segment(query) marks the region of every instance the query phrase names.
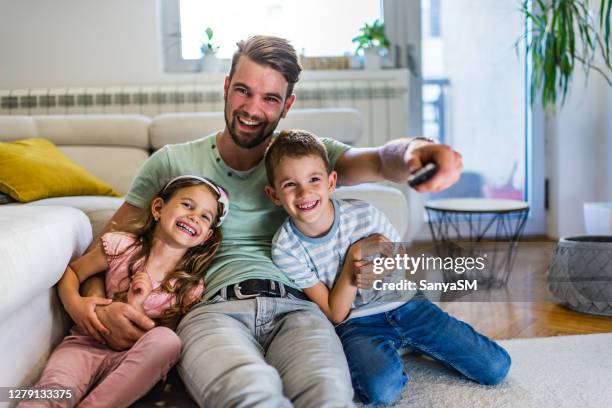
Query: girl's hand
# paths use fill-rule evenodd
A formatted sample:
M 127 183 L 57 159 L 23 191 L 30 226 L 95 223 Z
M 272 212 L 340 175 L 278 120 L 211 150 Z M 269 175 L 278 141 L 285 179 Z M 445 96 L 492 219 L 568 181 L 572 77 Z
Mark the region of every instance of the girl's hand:
M 75 323 L 80 329 L 80 330 L 94 338 L 99 342 L 104 344 L 105 342 L 102 336 L 102 333 L 106 335 L 110 334 L 110 332 L 101 322 L 98 318 L 95 309 L 97 305 L 108 305 L 112 303 L 111 299 L 95 297 L 79 297 L 70 311 L 70 314 Z
M 142 306 L 145 300 L 151 292 L 153 290 L 153 286 L 148 274 L 144 271 L 140 271 L 135 274 L 130 285 L 130 288 L 128 292 L 127 297 L 128 304 L 135 306 Z

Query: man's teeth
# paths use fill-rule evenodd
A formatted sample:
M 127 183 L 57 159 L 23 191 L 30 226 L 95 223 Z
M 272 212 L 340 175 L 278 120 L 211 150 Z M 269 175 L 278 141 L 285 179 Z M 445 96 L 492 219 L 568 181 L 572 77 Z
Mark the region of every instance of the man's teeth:
M 193 236 L 194 235 L 196 234 L 196 231 L 188 225 L 180 222 L 179 221 L 176 225 L 180 228 L 186 231 Z
M 306 202 L 301 204 L 298 204 L 297 207 L 303 210 L 308 210 L 313 208 L 317 205 L 318 201 L 319 200 L 315 200 L 315 201 Z
M 241 123 L 246 125 L 249 126 L 256 126 L 260 124 L 260 122 L 254 121 L 250 121 L 246 119 L 239 117 L 238 118 L 238 119 Z

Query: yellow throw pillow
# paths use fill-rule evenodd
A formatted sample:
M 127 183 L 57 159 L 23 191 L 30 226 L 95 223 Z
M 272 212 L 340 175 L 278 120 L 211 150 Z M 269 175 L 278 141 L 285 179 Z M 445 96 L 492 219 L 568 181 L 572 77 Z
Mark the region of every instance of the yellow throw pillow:
M 40 138 L 33 138 L 10 142 L 0 143 L 0 192 L 7 194 L 20 202 L 28 202 L 51 197 L 83 195 L 95 195 L 120 196 L 110 186 L 89 173 L 66 156 L 50 141 Z

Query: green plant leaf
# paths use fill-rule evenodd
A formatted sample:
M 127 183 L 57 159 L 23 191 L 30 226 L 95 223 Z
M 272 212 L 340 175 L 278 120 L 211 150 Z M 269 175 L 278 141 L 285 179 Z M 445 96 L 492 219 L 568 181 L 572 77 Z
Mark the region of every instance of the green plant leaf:
M 610 57 L 610 15 L 612 7 L 612 0 L 601 0 L 598 19 L 593 19 L 594 12 L 589 11 L 589 0 L 533 0 L 534 10 L 530 9 L 528 0 L 523 0 L 519 9 L 530 26 L 526 40 L 525 55 L 531 58 L 532 65 L 530 94 L 534 103 L 536 94 L 540 92 L 543 106 L 554 110 L 559 96 L 563 105 L 569 92 L 573 73 L 577 60 L 584 67 L 586 76 L 592 68 L 601 74 L 612 87 L 612 65 Z M 605 66 L 599 67 L 595 65 L 598 54 L 604 57 Z M 520 39 L 525 39 L 525 34 L 514 44 L 518 48 Z
M 600 13 L 600 27 L 604 34 L 604 40 L 606 57 L 608 65 L 610 65 L 610 57 L 611 39 L 610 34 L 611 28 L 610 23 L 610 19 L 612 12 L 612 0 L 601 0 Z M 604 16 L 604 4 L 605 6 L 605 19 Z
M 392 45 L 386 36 L 384 24 L 377 18 L 371 25 L 366 22 L 359 30 L 362 34 L 357 36 L 352 39 L 352 42 L 357 44 L 355 52 L 357 52 L 363 49 L 373 47 L 379 47 L 387 49 Z

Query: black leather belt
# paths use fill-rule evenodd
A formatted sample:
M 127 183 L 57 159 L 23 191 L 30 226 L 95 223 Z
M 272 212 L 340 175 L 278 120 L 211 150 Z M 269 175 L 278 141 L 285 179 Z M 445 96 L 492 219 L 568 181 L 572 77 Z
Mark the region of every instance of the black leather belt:
M 226 286 L 210 297 L 212 298 L 218 295 L 227 300 L 238 300 L 254 298 L 259 296 L 266 297 L 285 297 L 289 294 L 299 299 L 305 300 L 309 300 L 303 292 L 275 281 L 262 279 L 249 279 L 233 285 Z

